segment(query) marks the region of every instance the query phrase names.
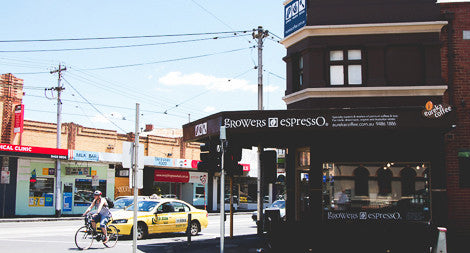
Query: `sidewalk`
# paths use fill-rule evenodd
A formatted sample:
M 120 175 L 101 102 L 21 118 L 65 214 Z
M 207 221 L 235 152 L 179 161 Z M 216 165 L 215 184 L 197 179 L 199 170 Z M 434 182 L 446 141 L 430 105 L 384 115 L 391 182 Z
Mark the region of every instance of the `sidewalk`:
M 220 253 L 220 237 L 215 239 L 192 241 L 189 246 L 187 242 L 183 242 L 160 244 L 139 245 L 138 249 L 143 252 L 180 253 Z M 267 252 L 269 251 L 258 251 L 265 246 L 265 240 L 257 235 L 255 235 L 235 236 L 232 239 L 227 237 L 224 240 L 224 252 L 229 253 L 246 253 Z
M 77 220 L 81 220 L 85 219 L 80 215 L 75 216 L 56 217 L 52 216 L 34 217 L 20 217 L 4 218 L 0 218 L 0 223 L 9 222 L 30 222 L 51 221 L 62 221 Z M 251 214 L 251 212 L 247 211 L 249 212 L 234 212 L 234 215 L 242 215 Z M 207 214 L 210 216 L 218 216 L 221 214 L 219 213 L 211 212 Z M 229 213 L 225 213 L 227 217 L 229 217 Z

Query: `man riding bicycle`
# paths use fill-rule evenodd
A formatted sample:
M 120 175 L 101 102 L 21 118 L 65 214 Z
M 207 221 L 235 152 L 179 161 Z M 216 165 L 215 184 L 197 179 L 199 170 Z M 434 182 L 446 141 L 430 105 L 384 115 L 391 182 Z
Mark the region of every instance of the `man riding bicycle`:
M 98 190 L 97 189 L 94 193 L 94 199 L 90 206 L 87 209 L 83 215 L 84 216 L 86 216 L 88 212 L 90 212 L 95 205 L 97 209 L 96 213 L 92 215 L 92 219 L 91 223 L 94 230 L 96 230 L 96 222 L 100 222 L 100 227 L 102 232 L 105 237 L 103 243 L 107 243 L 109 239 L 108 235 L 107 234 L 107 230 L 106 225 L 111 217 L 111 212 L 110 212 L 108 204 L 105 198 L 102 197 L 102 192 Z

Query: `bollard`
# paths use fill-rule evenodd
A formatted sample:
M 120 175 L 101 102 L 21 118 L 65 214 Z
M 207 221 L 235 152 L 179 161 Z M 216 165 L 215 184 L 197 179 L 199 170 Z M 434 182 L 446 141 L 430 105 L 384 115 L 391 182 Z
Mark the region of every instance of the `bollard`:
M 447 249 L 446 236 L 447 229 L 443 227 L 438 227 L 439 233 L 437 243 L 435 247 L 433 248 L 432 253 L 447 253 Z
M 188 221 L 187 225 L 188 223 L 187 228 L 187 240 L 189 246 L 191 243 L 191 223 L 192 217 L 191 213 L 188 213 L 188 217 L 187 221 Z

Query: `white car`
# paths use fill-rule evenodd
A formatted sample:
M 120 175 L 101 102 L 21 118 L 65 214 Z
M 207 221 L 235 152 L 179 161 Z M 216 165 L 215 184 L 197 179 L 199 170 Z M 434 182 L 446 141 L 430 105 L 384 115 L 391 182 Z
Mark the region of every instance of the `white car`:
M 285 220 L 286 211 L 285 208 L 285 200 L 276 200 L 276 201 L 272 203 L 269 207 L 264 209 L 263 212 L 264 215 L 265 211 L 266 210 L 279 210 L 280 214 L 280 218 L 283 220 Z M 257 211 L 254 211 L 252 214 L 252 218 L 256 223 L 257 219 Z

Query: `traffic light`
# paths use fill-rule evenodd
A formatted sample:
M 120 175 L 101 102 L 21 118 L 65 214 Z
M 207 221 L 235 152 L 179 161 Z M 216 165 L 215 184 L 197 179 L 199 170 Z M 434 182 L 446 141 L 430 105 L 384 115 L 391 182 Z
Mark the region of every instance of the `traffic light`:
M 218 152 L 217 148 L 217 144 L 208 142 L 207 143 L 201 144 L 200 147 L 200 152 L 201 150 L 200 157 L 201 162 L 198 162 L 197 167 L 199 171 L 207 172 L 211 173 L 220 171 L 220 158 L 221 154 Z
M 232 147 L 230 145 L 225 153 L 224 162 L 225 164 L 224 169 L 226 170 L 227 174 L 232 176 L 237 175 L 243 175 L 243 166 L 238 163 L 241 160 L 242 156 L 242 148 L 240 147 Z
M 272 183 L 276 182 L 277 178 L 277 154 L 275 150 L 268 150 L 262 152 L 260 157 L 261 167 L 263 178 L 265 182 Z

